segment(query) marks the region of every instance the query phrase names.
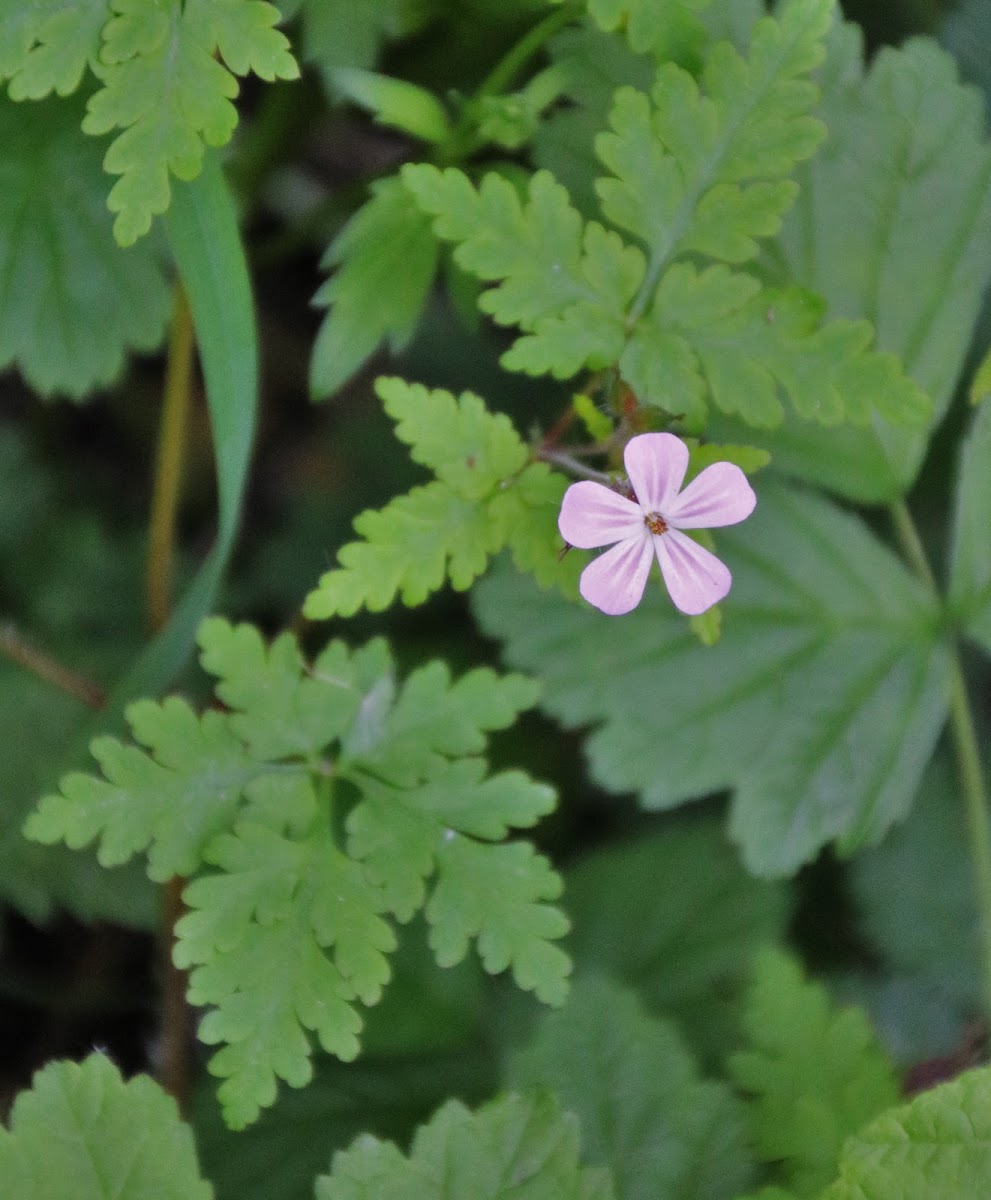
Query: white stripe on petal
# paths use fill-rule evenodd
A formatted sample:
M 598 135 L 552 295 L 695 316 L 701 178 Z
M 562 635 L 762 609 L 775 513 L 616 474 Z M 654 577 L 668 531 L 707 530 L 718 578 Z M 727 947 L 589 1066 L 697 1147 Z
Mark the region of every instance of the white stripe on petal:
M 688 466 L 689 453 L 685 443 L 670 433 L 649 433 L 636 436 L 629 441 L 624 452 L 625 467 L 639 502 L 644 511 L 665 513 L 677 494 Z
M 730 589 L 732 578 L 730 571 L 719 559 L 689 537 L 672 528 L 665 534 L 651 538 L 668 592 L 675 606 L 685 615 L 699 615 L 724 598 Z
M 642 535 L 624 540 L 597 558 L 586 567 L 580 579 L 580 592 L 584 599 L 608 615 L 622 615 L 634 609 L 641 600 L 654 555 L 650 536 L 641 522 Z
M 589 549 L 609 545 L 628 538 L 641 536 L 644 531 L 643 514 L 639 506 L 603 485 L 592 481 L 583 481 L 571 485 L 565 493 L 558 519 L 559 530 L 567 543 L 578 548 Z
M 718 462 L 706 468 L 662 511 L 665 518 L 677 528 L 713 528 L 735 524 L 750 516 L 756 504 L 756 497 L 742 470 L 730 462 Z

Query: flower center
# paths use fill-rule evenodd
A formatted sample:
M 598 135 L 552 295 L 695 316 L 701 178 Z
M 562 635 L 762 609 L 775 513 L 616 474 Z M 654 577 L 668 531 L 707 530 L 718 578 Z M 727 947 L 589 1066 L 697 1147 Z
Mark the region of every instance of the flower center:
M 644 515 L 644 523 L 652 534 L 657 535 L 662 535 L 668 531 L 668 525 L 664 518 L 659 514 L 655 512 L 651 512 Z

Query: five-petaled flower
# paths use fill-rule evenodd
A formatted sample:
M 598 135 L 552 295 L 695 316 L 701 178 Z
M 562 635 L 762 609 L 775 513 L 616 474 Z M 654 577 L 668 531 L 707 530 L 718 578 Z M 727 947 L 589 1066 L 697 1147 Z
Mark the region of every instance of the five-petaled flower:
M 688 615 L 700 614 L 722 599 L 730 589 L 732 577 L 724 563 L 680 530 L 728 526 L 744 520 L 755 509 L 756 497 L 740 467 L 728 462 L 713 463 L 681 491 L 690 451 L 678 437 L 665 433 L 648 433 L 631 438 L 624 451 L 624 464 L 635 497 L 628 499 L 600 483 L 585 480 L 571 485 L 564 496 L 557 525 L 569 545 L 588 550 L 618 543 L 587 565 L 580 579 L 581 596 L 608 615 L 621 615 L 633 610 L 641 601 L 652 560 L 656 556 L 667 589 L 676 608 Z

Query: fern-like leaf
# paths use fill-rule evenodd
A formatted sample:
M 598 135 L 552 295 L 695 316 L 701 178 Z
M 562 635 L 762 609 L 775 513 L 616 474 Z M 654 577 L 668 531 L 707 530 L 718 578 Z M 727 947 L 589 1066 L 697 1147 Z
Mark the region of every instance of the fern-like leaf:
M 267 80 L 296 78 L 300 72 L 284 36 L 274 26 L 280 18 L 277 8 L 260 0 L 165 0 L 152 6 L 146 0 L 110 0 L 114 15 L 104 28 L 98 73 L 104 86 L 90 98 L 83 131 L 99 135 L 122 129 L 107 151 L 105 170 L 120 176 L 107 201 L 116 214 L 115 235 L 122 245 L 130 245 L 149 230 L 152 218 L 166 210 L 170 199 L 170 174 L 187 181 L 198 175 L 206 145 L 219 146 L 229 141 L 238 120 L 232 100 L 239 93 L 236 75 L 252 72 Z
M 201 627 L 202 665 L 218 677 L 217 692 L 229 711 L 197 714 L 179 698 L 134 704 L 127 714 L 136 738 L 146 750 L 105 737 L 92 746 L 105 776 L 69 775 L 58 793 L 45 798 L 27 824 L 29 837 L 79 847 L 98 839 L 100 859 L 109 866 L 145 851 L 151 878 L 192 877 L 184 896 L 188 911 L 177 924 L 176 963 L 190 970 L 190 1001 L 210 1008 L 199 1030 L 204 1041 L 222 1046 L 210 1061 L 228 1123 L 243 1127 L 274 1099 L 279 1079 L 299 1087 L 311 1077 L 312 1034 L 328 1052 L 348 1060 L 358 1054 L 362 1007 L 377 1004 L 390 975 L 396 937 L 392 917 L 405 923 L 423 908 L 435 929 L 434 952 L 441 964 L 459 960 L 474 939 L 488 971 L 512 970 L 518 982 L 551 1003 L 564 999 L 568 959 L 548 942 L 566 932 L 565 917 L 551 904 L 561 884 L 548 862 L 525 843 L 502 843 L 511 830 L 531 826 L 554 806 L 553 791 L 512 770 L 489 777 L 484 755 L 488 732 L 505 728 L 536 701 L 536 685 L 517 674 L 501 677 L 484 667 L 454 680 L 442 663 L 426 664 L 397 687 L 387 647 L 379 640 L 354 653 L 333 642 L 308 666 L 288 633 L 267 645 L 254 628 L 213 619 Z M 345 808 L 338 814 L 337 779 L 351 785 Z

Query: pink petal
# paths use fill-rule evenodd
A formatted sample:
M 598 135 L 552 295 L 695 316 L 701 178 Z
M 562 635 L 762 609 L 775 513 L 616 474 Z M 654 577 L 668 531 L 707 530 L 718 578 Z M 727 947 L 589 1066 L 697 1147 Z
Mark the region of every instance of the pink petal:
M 663 511 L 665 518 L 677 528 L 713 528 L 735 524 L 750 516 L 756 504 L 756 497 L 742 470 L 734 464 L 720 461 L 704 469 Z
M 597 548 L 635 536 L 639 538 L 644 532 L 643 514 L 637 505 L 603 485 L 592 481 L 583 481 L 569 486 L 564 496 L 558 520 L 558 527 L 566 542 L 573 546 L 584 549 Z
M 689 461 L 688 449 L 682 441 L 674 435 L 665 433 L 647 433 L 632 438 L 624 450 L 624 461 L 626 470 L 644 512 L 666 512 L 675 498 L 683 480 Z
M 629 612 L 637 606 L 641 600 L 653 558 L 652 540 L 640 522 L 645 535 L 628 538 L 598 557 L 585 568 L 580 579 L 580 593 L 587 601 L 608 615 L 621 615 Z
M 699 615 L 726 596 L 732 583 L 731 573 L 719 559 L 686 535 L 680 533 L 674 528 L 666 533 L 652 538 L 653 544 L 667 589 L 674 604 L 682 612 L 688 615 Z

